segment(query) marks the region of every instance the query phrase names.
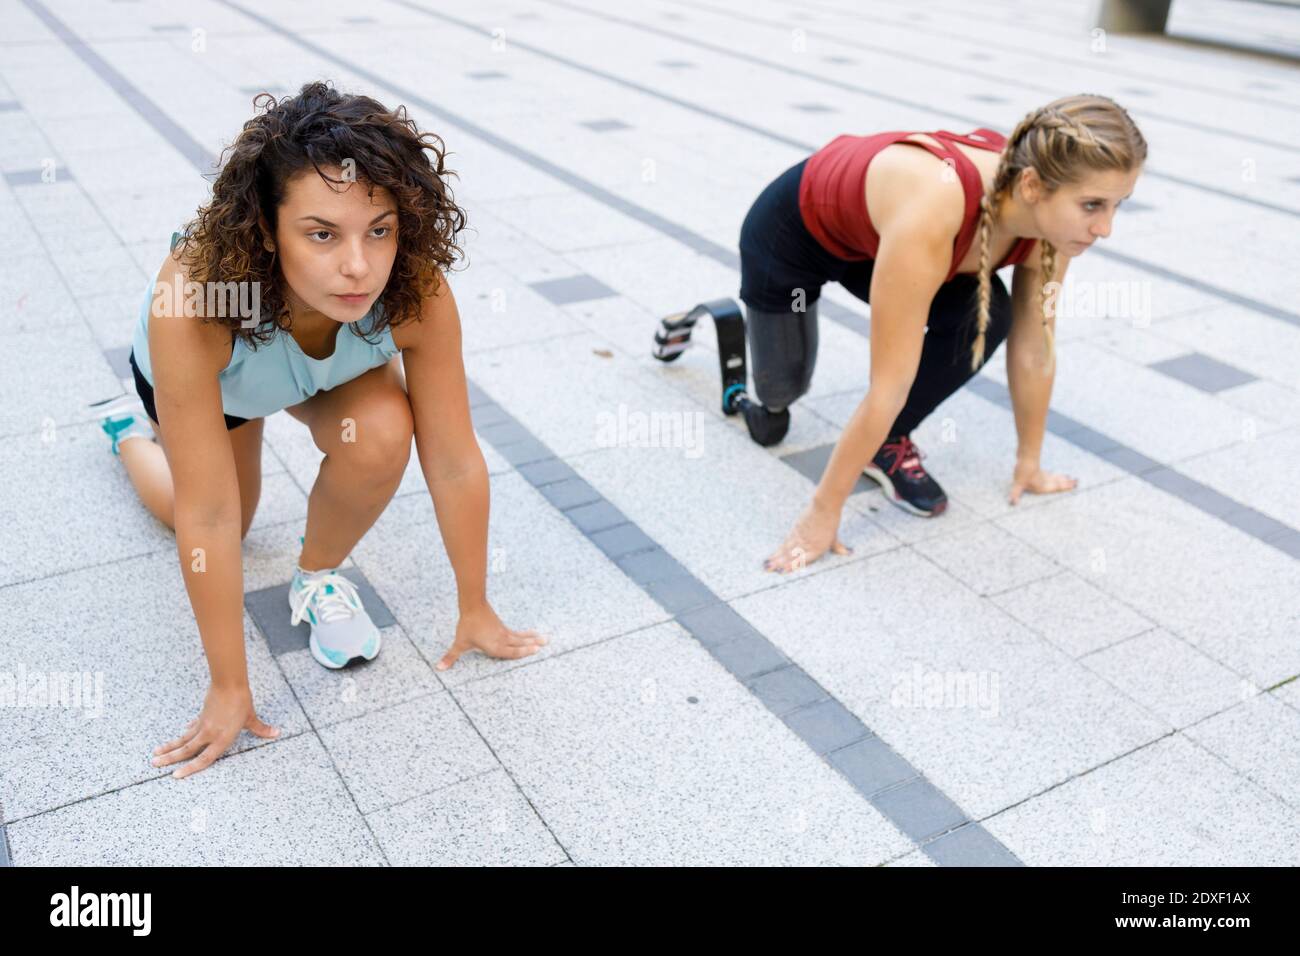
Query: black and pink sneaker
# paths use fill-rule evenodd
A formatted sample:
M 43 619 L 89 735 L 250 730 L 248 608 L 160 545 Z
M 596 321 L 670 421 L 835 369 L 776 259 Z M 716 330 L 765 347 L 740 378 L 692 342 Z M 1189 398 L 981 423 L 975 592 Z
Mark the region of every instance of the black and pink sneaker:
M 889 437 L 863 472 L 878 483 L 892 502 L 908 512 L 925 517 L 937 516 L 946 510 L 947 500 L 945 493 L 919 462 L 923 455 L 907 435 Z

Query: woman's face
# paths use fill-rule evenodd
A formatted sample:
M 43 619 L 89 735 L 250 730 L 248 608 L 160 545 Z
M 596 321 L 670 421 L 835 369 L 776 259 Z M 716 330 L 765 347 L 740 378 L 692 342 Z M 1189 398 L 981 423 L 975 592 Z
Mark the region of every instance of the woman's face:
M 1082 253 L 1098 238 L 1104 238 L 1110 235 L 1115 214 L 1123 200 L 1129 197 L 1141 172 L 1141 168 L 1130 171 L 1091 172 L 1079 182 L 1062 186 L 1052 193 L 1044 192 L 1041 181 L 1033 182 L 1036 177 L 1027 177 L 1025 188 L 1040 236 L 1050 242 L 1063 255 L 1073 257 Z
M 371 197 L 363 180 L 334 185 L 326 182 L 311 168 L 291 178 L 280 206 L 275 239 L 278 262 L 287 286 L 286 294 L 295 315 L 319 313 L 340 323 L 350 323 L 365 316 L 386 286 L 397 252 L 397 203 L 385 187 L 376 187 Z M 336 179 L 342 178 L 342 169 L 322 167 L 324 173 Z

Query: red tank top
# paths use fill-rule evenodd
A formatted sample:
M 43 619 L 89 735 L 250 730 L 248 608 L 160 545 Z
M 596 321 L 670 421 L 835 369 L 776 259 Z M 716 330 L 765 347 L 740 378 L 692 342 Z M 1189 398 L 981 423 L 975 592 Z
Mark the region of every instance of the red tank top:
M 799 207 L 806 228 L 829 253 L 846 260 L 874 259 L 881 239 L 869 220 L 864 186 L 869 163 L 877 152 L 911 135 L 913 131 L 890 131 L 867 136 L 840 135 L 808 158 L 800 180 Z M 927 133 L 945 148 L 922 141 L 908 141 L 953 164 L 963 186 L 966 207 L 963 223 L 954 243 L 951 271 L 945 281 L 951 280 L 975 238 L 983 186 L 979 173 L 971 159 L 950 143 L 957 142 L 984 149 L 1001 152 L 1006 138 L 992 129 L 980 128 L 965 136 L 944 130 Z M 1006 259 L 994 268 L 1023 262 L 1036 240 L 1023 238 L 1015 244 Z

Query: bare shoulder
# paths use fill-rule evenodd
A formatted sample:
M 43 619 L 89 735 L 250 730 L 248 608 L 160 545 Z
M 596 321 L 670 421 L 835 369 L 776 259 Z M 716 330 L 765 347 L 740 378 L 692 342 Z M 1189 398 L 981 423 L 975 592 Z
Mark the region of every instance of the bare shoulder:
M 189 296 L 187 286 L 191 279 L 189 269 L 174 250 L 166 255 L 156 275 L 148 330 L 151 362 L 156 380 L 162 378 L 177 382 L 184 381 L 186 376 L 211 372 L 214 376 L 229 363 L 231 351 L 231 329 L 222 323 L 204 321 L 201 307 L 207 296 Z
M 965 195 L 960 179 L 948 164 L 925 149 L 907 145 L 894 144 L 884 148 L 871 159 L 866 184 L 866 202 L 871 223 L 882 239 L 891 232 L 952 241 L 960 231 L 965 215 Z
M 453 345 L 459 350 L 460 336 L 460 321 L 455 299 L 446 275 L 440 273 L 437 288 L 432 294 L 423 296 L 419 318 L 390 327 L 394 343 L 401 351 L 422 346 L 445 347 Z

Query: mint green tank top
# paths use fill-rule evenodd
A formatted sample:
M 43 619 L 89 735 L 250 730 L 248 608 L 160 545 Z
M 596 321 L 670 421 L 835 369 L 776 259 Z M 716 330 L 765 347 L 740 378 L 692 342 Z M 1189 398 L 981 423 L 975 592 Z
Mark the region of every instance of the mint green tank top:
M 377 344 L 368 343 L 348 327 L 339 328 L 334 351 L 328 358 L 316 359 L 306 355 L 289 333 L 278 330 L 268 342 L 253 348 L 241 337 L 236 338 L 229 363 L 219 375 L 224 414 L 248 419 L 260 418 L 301 402 L 318 392 L 331 389 L 389 361 L 399 351 L 388 328 L 379 336 L 373 335 L 373 324 L 382 313 L 382 304 L 379 300 L 358 322 L 359 329 Z M 148 324 L 155 291 L 155 279 L 151 277 L 147 283 L 132 341 L 132 351 L 141 373 L 150 384 L 154 384 L 148 344 Z M 180 234 L 173 233 L 173 245 Z

